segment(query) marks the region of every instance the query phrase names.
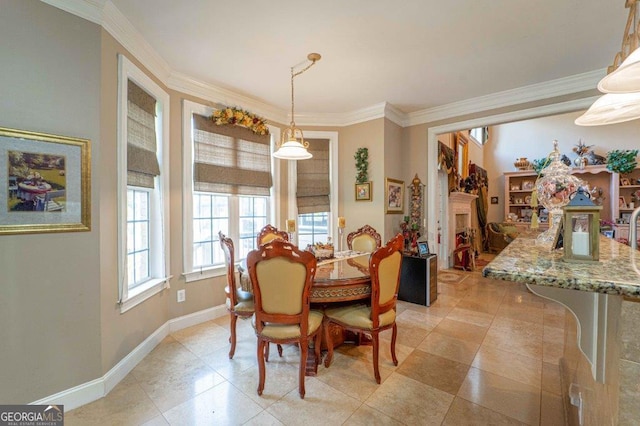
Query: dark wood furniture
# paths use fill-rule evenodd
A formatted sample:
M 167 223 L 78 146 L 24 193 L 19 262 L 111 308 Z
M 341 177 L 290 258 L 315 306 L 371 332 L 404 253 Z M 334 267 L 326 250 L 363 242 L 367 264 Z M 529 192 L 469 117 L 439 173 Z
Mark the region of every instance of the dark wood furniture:
M 305 372 L 310 338 L 315 338 L 314 346 L 316 359 L 320 358 L 321 329 L 323 312 L 310 309 L 310 293 L 317 262 L 314 256 L 309 252 L 300 250 L 294 245 L 278 238 L 250 252 L 247 257 L 247 267 L 253 287 L 255 310 L 254 326 L 258 342 L 257 354 L 259 373 L 259 381 L 257 392 L 260 396 L 264 390 L 265 372 L 265 351 L 269 342 L 281 344 L 296 343 L 300 350 L 299 379 L 299 394 L 302 399 L 305 395 Z
M 347 237 L 347 245 L 350 250 L 362 251 L 371 253 L 377 248 L 381 247 L 381 236 L 374 228 L 368 225 L 364 225 L 364 226 L 355 231 L 348 234 Z
M 230 316 L 230 345 L 229 358 L 232 359 L 234 355 L 236 344 L 236 324 L 238 317 L 244 318 L 248 318 L 252 316 L 254 312 L 254 302 L 253 295 L 249 292 L 237 288 L 234 267 L 234 245 L 232 240 L 226 236 L 220 231 L 218 234 L 221 247 L 224 255 L 227 272 L 227 286 L 225 287 L 226 301 L 226 306 Z
M 420 257 L 409 255 L 404 255 L 403 259 L 398 297 L 399 300 L 405 301 L 426 306 L 430 306 L 437 298 L 437 256 L 434 254 L 430 254 L 425 257 Z
M 346 306 L 326 309 L 324 323 L 325 337 L 328 347 L 328 351 L 325 361 L 325 367 L 329 366 L 332 360 L 333 352 L 333 342 L 328 331 L 330 324 L 336 324 L 352 332 L 370 334 L 373 348 L 373 363 L 375 380 L 379 384 L 381 380 L 378 363 L 379 353 L 379 332 L 392 328 L 392 335 L 390 348 L 394 365 L 398 365 L 395 348 L 397 334 L 396 315 L 396 304 L 400 278 L 401 267 L 403 259 L 402 252 L 404 242 L 402 234 L 398 234 L 383 247 L 376 250 L 371 256 L 370 262 L 371 282 L 371 291 L 370 304 L 354 304 Z
M 275 239 L 280 239 L 285 241 L 289 241 L 289 237 L 287 232 L 278 230 L 277 228 L 269 224 L 260 230 L 257 236 L 257 246 L 259 247 L 263 244 L 267 243 Z

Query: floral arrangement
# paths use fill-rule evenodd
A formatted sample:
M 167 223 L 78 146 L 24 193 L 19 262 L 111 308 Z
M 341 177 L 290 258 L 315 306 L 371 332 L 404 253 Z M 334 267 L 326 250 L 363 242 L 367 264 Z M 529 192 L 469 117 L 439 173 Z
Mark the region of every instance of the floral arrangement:
M 237 125 L 245 127 L 254 133 L 260 135 L 269 135 L 269 130 L 266 124 L 266 120 L 240 108 L 233 107 L 226 107 L 226 108 L 215 110 L 213 114 L 212 119 L 216 125 Z
M 585 156 L 593 146 L 594 145 L 587 145 L 583 143 L 581 139 L 580 139 L 576 145 L 574 146 L 573 151 L 574 152 L 580 157 Z

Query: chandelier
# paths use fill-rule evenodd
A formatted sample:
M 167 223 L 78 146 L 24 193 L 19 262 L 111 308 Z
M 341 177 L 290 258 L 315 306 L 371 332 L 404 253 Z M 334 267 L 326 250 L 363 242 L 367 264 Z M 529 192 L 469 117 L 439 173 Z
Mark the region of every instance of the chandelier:
M 309 143 L 305 141 L 302 130 L 296 127 L 295 123 L 294 108 L 294 78 L 312 67 L 315 63 L 321 59 L 321 55 L 317 53 L 310 53 L 306 58 L 312 62 L 299 71 L 294 73 L 294 67 L 291 67 L 291 119 L 290 126 L 283 132 L 281 140 L 272 156 L 280 159 L 293 160 L 302 160 L 312 158 L 312 154 L 308 152 Z
M 575 120 L 575 124 L 585 126 L 593 126 L 619 123 L 640 118 L 640 56 L 639 41 L 640 11 L 638 7 L 638 0 L 625 0 L 625 7 L 629 8 L 629 13 L 625 29 L 621 51 L 616 54 L 613 64 L 607 70 L 608 74 L 599 82 L 598 89 L 605 94 L 601 97 L 582 115 Z

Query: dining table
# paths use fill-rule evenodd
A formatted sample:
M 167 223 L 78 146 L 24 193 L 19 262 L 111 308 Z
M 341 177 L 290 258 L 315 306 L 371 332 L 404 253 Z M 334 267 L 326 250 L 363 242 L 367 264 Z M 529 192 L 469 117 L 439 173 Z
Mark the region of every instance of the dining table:
M 371 279 L 369 269 L 369 261 L 371 253 L 351 251 L 335 252 L 333 259 L 318 260 L 316 271 L 311 289 L 310 302 L 315 309 L 323 309 L 329 305 L 369 299 L 371 294 Z M 252 292 L 252 284 L 244 261 L 239 267 L 240 277 L 240 285 L 243 291 Z M 334 326 L 329 331 L 335 347 L 345 342 L 348 338 L 342 328 L 338 326 Z M 317 372 L 317 367 L 321 360 L 317 360 L 313 351 L 309 351 L 306 369 L 306 376 L 315 376 Z M 353 341 L 357 344 L 368 344 L 369 342 L 356 334 Z M 323 348 L 325 344 L 323 335 Z

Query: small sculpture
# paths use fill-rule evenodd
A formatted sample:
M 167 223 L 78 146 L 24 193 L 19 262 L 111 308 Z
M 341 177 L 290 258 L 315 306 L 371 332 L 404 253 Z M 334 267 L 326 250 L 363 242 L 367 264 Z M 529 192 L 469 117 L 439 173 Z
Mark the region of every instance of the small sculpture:
M 586 155 L 589 161 L 589 164 L 596 165 L 602 165 L 606 164 L 606 158 L 603 156 L 597 154 L 592 150 L 590 150 Z

